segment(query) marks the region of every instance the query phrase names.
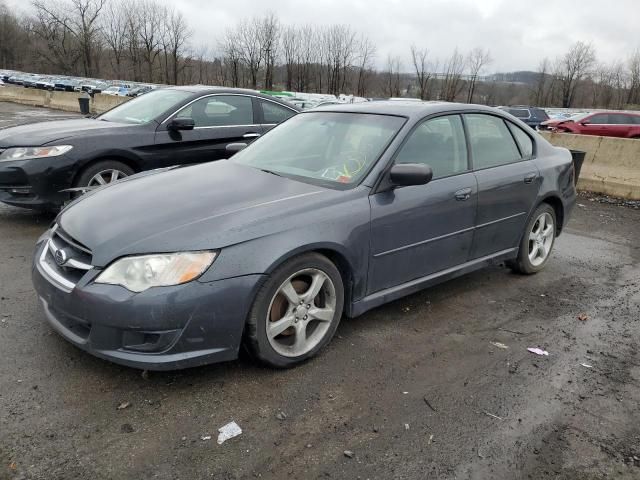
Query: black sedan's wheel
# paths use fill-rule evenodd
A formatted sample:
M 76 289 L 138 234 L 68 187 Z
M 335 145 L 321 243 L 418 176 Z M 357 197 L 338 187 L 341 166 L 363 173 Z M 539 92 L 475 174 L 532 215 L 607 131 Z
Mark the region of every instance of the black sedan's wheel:
M 331 340 L 338 326 L 342 313 L 344 301 L 344 288 L 340 273 L 333 263 L 320 254 L 310 253 L 295 258 L 276 269 L 269 277 L 258 293 L 249 315 L 246 336 L 246 344 L 251 353 L 261 361 L 275 367 L 284 368 L 293 366 L 313 356 Z
M 531 274 L 536 273 L 544 268 L 550 256 L 551 251 L 553 247 L 556 235 L 556 218 L 554 209 L 549 205 L 545 203 L 539 206 L 531 217 L 527 225 L 522 239 L 520 245 L 517 259 L 511 265 L 514 270 L 520 273 L 527 274 Z
M 89 189 L 94 188 L 114 182 L 133 174 L 134 170 L 127 165 L 119 161 L 113 160 L 104 160 L 91 165 L 83 171 L 74 184 L 77 187 L 86 187 Z

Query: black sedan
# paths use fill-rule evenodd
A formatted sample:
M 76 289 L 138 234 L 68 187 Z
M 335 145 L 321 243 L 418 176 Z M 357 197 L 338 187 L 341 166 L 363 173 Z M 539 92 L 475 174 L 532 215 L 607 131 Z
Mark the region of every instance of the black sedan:
M 94 119 L 87 118 L 39 123 L 0 130 L 0 201 L 11 205 L 46 210 L 55 210 L 83 191 L 112 182 L 141 171 L 177 165 L 200 163 L 229 157 L 226 145 L 236 142 L 249 142 L 260 136 L 276 124 L 298 113 L 297 107 L 271 97 L 247 90 L 204 87 L 177 87 L 155 90 L 129 101 Z
M 342 316 L 357 316 L 372 308 L 418 290 L 496 262 L 506 261 L 517 271 L 528 274 L 540 271 L 547 264 L 556 238 L 565 226 L 575 201 L 574 173 L 570 151 L 553 146 L 524 124 L 498 109 L 470 105 L 387 102 L 370 102 L 365 104 L 323 107 L 296 115 L 228 160 L 161 172 L 151 172 L 91 191 L 66 208 L 39 241 L 33 265 L 33 280 L 48 320 L 65 339 L 99 357 L 139 368 L 174 369 L 236 358 L 242 341 L 259 360 L 277 367 L 292 366 L 315 355 L 333 336 Z

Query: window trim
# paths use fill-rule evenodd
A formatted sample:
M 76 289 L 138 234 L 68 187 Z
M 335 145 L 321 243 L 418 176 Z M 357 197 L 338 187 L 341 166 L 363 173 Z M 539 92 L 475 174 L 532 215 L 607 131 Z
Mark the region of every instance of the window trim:
M 456 116 L 460 117 L 465 143 L 467 162 L 467 170 L 447 175 L 434 178 L 429 183 L 454 176 L 472 173 L 472 167 L 469 148 L 464 121 L 462 117 L 462 113 L 457 111 L 453 112 L 444 112 L 423 118 L 417 122 L 405 136 L 405 137 L 392 156 L 389 168 L 385 170 L 385 175 L 390 168 L 397 164 L 397 157 L 408 141 L 418 128 L 428 121 L 447 116 Z
M 537 158 L 537 144 L 531 135 L 522 128 L 517 125 L 513 122 L 506 119 L 503 119 L 507 125 L 508 130 L 509 130 L 513 138 L 520 153 L 521 159 L 522 161 L 531 160 Z M 520 143 L 513 132 L 509 126 L 509 124 L 523 132 L 530 140 L 532 144 L 532 152 L 530 156 L 524 157 L 522 149 Z
M 273 126 L 277 125 L 282 122 L 276 123 L 265 123 L 264 112 L 262 106 L 260 102 L 261 101 L 269 102 L 277 105 L 281 107 L 292 111 L 294 116 L 301 112 L 289 106 L 269 98 L 259 97 L 254 97 L 258 104 L 258 112 L 257 124 L 265 126 Z M 283 122 L 291 118 L 291 117 L 286 118 Z M 256 119 L 254 117 L 254 122 Z
M 200 96 L 190 101 L 175 111 L 161 122 L 160 126 L 164 125 L 166 130 L 167 129 L 165 124 L 170 120 L 171 120 L 181 111 L 197 101 L 206 98 L 217 96 L 240 96 L 249 98 L 252 102 L 252 117 L 253 123 L 247 124 L 222 125 L 220 126 L 208 126 L 194 127 L 194 130 L 201 129 L 223 128 L 242 127 L 259 127 L 260 123 L 256 123 L 255 112 L 253 108 L 253 100 L 254 96 L 246 94 L 236 93 L 214 93 Z
M 536 158 L 537 150 L 537 142 L 533 141 L 533 138 L 531 137 L 534 144 L 534 156 L 530 158 L 523 158 L 519 145 L 509 127 L 505 123 L 505 125 L 520 155 L 520 159 L 514 161 L 480 168 L 476 168 L 471 147 L 470 137 L 467 125 L 466 115 L 485 115 L 495 117 L 505 122 L 510 121 L 501 115 L 495 114 L 493 112 L 479 111 L 468 111 L 462 113 L 462 119 L 465 125 L 465 132 L 467 136 L 469 148 L 469 154 L 472 164 L 472 172 L 487 170 L 488 169 L 500 167 L 507 165 L 511 165 L 526 161 L 529 161 Z

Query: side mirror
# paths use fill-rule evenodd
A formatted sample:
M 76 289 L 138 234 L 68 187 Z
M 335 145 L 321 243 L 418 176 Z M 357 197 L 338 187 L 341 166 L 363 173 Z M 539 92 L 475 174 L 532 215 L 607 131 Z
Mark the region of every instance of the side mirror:
M 194 120 L 190 118 L 175 118 L 169 123 L 168 128 L 171 130 L 179 131 L 182 130 L 193 130 L 195 126 Z
M 433 174 L 431 167 L 425 164 L 412 163 L 408 163 L 404 164 L 397 164 L 392 167 L 390 171 L 389 178 L 393 186 L 425 185 L 431 181 Z
M 247 147 L 247 143 L 231 143 L 226 146 L 226 151 L 229 153 L 236 153 L 242 150 Z

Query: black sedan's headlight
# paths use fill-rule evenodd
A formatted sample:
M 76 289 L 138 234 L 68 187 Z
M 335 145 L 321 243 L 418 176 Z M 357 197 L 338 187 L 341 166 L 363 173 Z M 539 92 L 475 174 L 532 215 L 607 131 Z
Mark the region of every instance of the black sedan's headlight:
M 0 154 L 0 162 L 44 158 L 54 157 L 62 155 L 70 151 L 74 147 L 70 145 L 61 145 L 57 146 L 25 147 L 16 147 L 7 149 Z

